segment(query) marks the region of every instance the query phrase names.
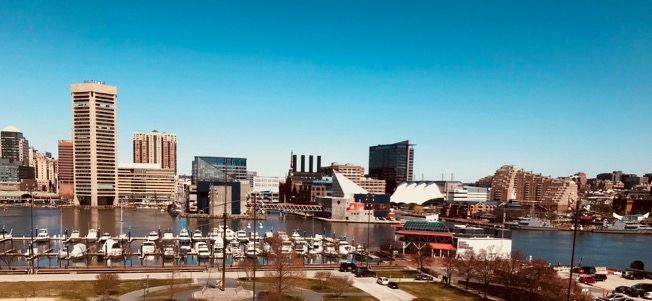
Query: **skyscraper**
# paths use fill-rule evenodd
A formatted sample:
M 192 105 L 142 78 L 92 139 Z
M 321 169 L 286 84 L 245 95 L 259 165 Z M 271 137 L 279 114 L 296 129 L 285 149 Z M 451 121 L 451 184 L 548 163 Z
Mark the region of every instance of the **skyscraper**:
M 74 198 L 74 188 L 73 145 L 72 141 L 68 140 L 58 140 L 58 173 L 57 177 L 58 181 L 58 188 L 57 190 L 61 198 L 70 199 Z
M 117 204 L 117 125 L 116 121 L 117 109 L 117 87 L 106 85 L 102 82 L 86 81 L 85 83 L 71 84 L 73 119 L 74 193 L 74 199 L 76 204 L 95 207 Z
M 159 164 L 162 169 L 173 170 L 176 175 L 177 167 L 177 147 L 176 134 L 160 133 L 157 131 L 153 131 L 148 133 L 134 133 L 133 138 L 133 163 L 140 163 Z
M 370 146 L 369 151 L 369 176 L 373 178 L 384 180 L 386 181 L 386 193 L 390 194 L 394 192 L 397 186 L 401 183 L 413 180 L 413 162 L 414 152 L 413 145 L 407 140 L 397 143 L 384 145 Z
M 26 166 L 30 165 L 29 158 L 29 145 L 28 140 L 24 137 L 22 132 L 17 128 L 13 126 L 6 126 L 0 133 L 0 158 L 7 159 L 13 162 L 19 162 L 23 165 Z

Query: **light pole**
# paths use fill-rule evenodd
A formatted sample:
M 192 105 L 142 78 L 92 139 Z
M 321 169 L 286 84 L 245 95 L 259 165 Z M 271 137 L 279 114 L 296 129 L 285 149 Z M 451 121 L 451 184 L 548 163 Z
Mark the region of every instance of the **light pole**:
M 567 301 L 570 301 L 572 285 L 573 277 L 573 269 L 575 253 L 576 239 L 577 230 L 578 226 L 577 224 L 579 216 L 580 202 L 581 201 L 577 200 L 575 206 L 576 204 L 575 214 L 576 215 L 572 216 L 573 220 L 573 239 L 571 257 L 570 267 L 569 280 L 567 296 Z M 575 199 L 570 199 L 573 200 Z
M 222 251 L 223 255 L 222 270 L 222 291 L 225 291 L 225 281 L 226 253 L 227 241 L 226 237 L 227 223 L 227 163 L 225 158 L 224 165 L 224 193 L 223 216 L 223 247 Z
M 374 199 L 374 195 L 372 193 L 371 196 L 371 203 L 364 204 L 368 212 L 367 213 L 368 218 L 367 229 L 367 233 L 366 256 L 366 264 L 367 270 L 369 267 L 369 258 L 370 252 L 369 254 L 370 242 L 370 229 L 371 225 L 370 222 L 373 206 Z M 367 197 L 368 202 L 368 198 L 369 194 Z
M 30 265 L 33 269 L 33 255 L 34 231 L 33 210 L 34 205 L 33 194 L 31 184 L 29 188 L 30 198 L 30 229 L 31 227 L 30 234 L 31 239 L 30 242 L 30 247 L 29 251 L 30 257 Z
M 253 265 L 253 297 L 255 301 L 256 299 L 256 266 L 258 262 L 258 255 L 256 249 L 256 228 L 255 224 L 257 220 L 256 218 L 257 216 L 257 211 L 256 206 L 257 201 L 256 194 L 254 194 L 254 201 L 253 208 L 254 212 L 253 215 L 254 221 L 254 225 L 253 230 L 254 228 L 253 243 L 254 260 Z

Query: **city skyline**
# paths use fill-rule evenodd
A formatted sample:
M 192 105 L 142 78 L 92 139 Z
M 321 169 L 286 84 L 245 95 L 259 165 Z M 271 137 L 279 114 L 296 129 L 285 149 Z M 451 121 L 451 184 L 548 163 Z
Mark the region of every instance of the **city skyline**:
M 287 173 L 289 153 L 321 153 L 327 166 L 330 162 L 353 163 L 367 167 L 369 146 L 408 140 L 415 144 L 414 179 L 440 179 L 442 173 L 469 182 L 493 173 L 502 165 L 511 164 L 556 177 L 583 171 L 590 175 L 617 170 L 640 175 L 652 171 L 652 165 L 644 159 L 652 143 L 641 124 L 652 111 L 650 79 L 651 27 L 646 16 L 650 8 L 638 1 L 621 4 L 566 3 L 554 18 L 545 15 L 556 4 L 540 4 L 540 12 L 511 1 L 479 12 L 466 6 L 442 6 L 418 2 L 393 12 L 391 3 L 380 3 L 368 15 L 354 7 L 342 12 L 332 6 L 299 7 L 304 16 L 294 15 L 292 9 L 281 4 L 268 12 L 252 11 L 269 28 L 248 25 L 248 14 L 235 14 L 226 21 L 200 21 L 180 19 L 154 29 L 144 25 L 159 18 L 169 19 L 179 7 L 158 8 L 141 20 L 138 13 L 152 7 L 143 4 L 127 11 L 120 2 L 114 6 L 97 5 L 116 26 L 96 24 L 66 5 L 39 4 L 40 13 L 35 14 L 29 3 L 4 4 L 0 13 L 0 27 L 7 43 L 0 51 L 4 73 L 11 75 L 0 83 L 1 98 L 0 127 L 15 125 L 36 149 L 56 153 L 59 139 L 72 139 L 68 85 L 87 79 L 98 79 L 119 87 L 118 138 L 118 162 L 131 162 L 131 140 L 133 133 L 155 130 L 177 134 L 179 140 L 178 163 L 180 174 L 189 174 L 193 156 L 247 157 L 248 167 L 262 175 L 279 176 Z M 210 6 L 197 14 L 229 15 L 236 7 Z M 343 23 L 327 29 L 319 21 L 340 18 Z M 191 31 L 195 28 L 212 28 L 207 37 Z M 286 20 L 275 20 L 287 8 Z

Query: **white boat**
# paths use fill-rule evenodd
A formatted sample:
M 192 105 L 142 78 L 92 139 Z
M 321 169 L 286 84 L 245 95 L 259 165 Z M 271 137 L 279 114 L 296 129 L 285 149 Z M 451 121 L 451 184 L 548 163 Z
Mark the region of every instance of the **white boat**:
M 27 257 L 37 255 L 39 254 L 39 248 L 35 246 L 33 248 L 32 246 L 31 253 L 29 248 L 25 251 L 24 256 Z
M 111 233 L 106 232 L 104 233 L 99 237 L 98 241 L 99 243 L 103 243 L 107 241 L 108 239 L 112 238 L 110 234 Z
M 256 248 L 254 248 L 254 244 L 253 242 L 249 242 L 246 246 L 246 256 L 249 257 L 255 257 L 259 256 L 262 252 L 258 246 L 259 246 L 258 244 Z
M 184 228 L 185 229 L 181 229 L 179 234 L 177 237 L 177 239 L 180 241 L 178 242 L 183 242 L 190 241 L 190 236 L 188 230 Z
M 227 227 L 225 232 L 226 240 L 228 241 L 232 241 L 237 239 L 236 234 L 236 232 L 231 229 L 228 227 Z
M 199 258 L 209 258 L 210 254 L 210 251 L 206 243 L 204 242 L 198 242 L 196 243 L 195 244 L 195 250 Z
M 301 255 L 306 255 L 308 252 L 308 243 L 304 240 L 296 240 L 293 246 L 295 253 Z
M 322 235 L 316 234 L 315 233 L 315 237 L 311 239 L 310 246 L 309 254 L 313 255 L 320 254 L 324 251 L 323 250 Z
M 167 259 L 171 259 L 175 257 L 175 252 L 174 247 L 170 246 L 165 246 L 163 250 L 163 257 Z
M 345 239 L 340 239 L 338 243 L 338 251 L 339 255 L 343 256 L 347 256 L 351 251 L 352 249 L 348 242 L 349 241 L 343 240 Z
M 283 241 L 289 241 L 290 239 L 286 232 L 282 231 L 279 231 L 278 234 L 279 238 Z
M 190 241 L 179 241 L 179 247 L 180 251 L 185 252 L 190 252 L 191 250 L 191 245 Z
M 64 259 L 68 257 L 69 255 L 67 250 L 65 249 L 60 249 L 57 255 L 58 258 L 60 259 Z
M 84 257 L 87 250 L 87 248 L 85 244 L 81 243 L 78 243 L 74 245 L 72 250 L 70 253 L 70 258 L 73 259 L 80 259 Z
M 232 257 L 235 259 L 240 259 L 245 257 L 245 256 L 240 248 L 232 248 Z
M 156 250 L 156 246 L 154 242 L 149 240 L 145 241 L 144 241 L 141 247 L 141 254 L 144 255 L 154 254 Z
M 121 241 L 125 241 L 129 240 L 129 238 L 128 234 L 124 233 L 122 233 L 118 236 L 118 240 Z
M 80 232 L 79 230 L 73 230 L 70 235 L 69 238 L 70 241 L 79 241 L 81 239 Z
M 356 249 L 352 252 L 359 254 L 364 254 L 365 252 L 365 247 L 359 244 L 354 248 Z
M 236 232 L 236 236 L 239 242 L 247 242 L 249 240 L 247 236 L 247 234 L 245 230 L 239 230 Z
M 159 239 L 159 236 L 157 231 L 152 231 L 148 234 L 147 239 L 149 241 L 155 241 Z
M 274 237 L 274 233 L 271 231 L 267 231 L 266 233 L 265 231 L 264 238 L 267 239 L 272 239 Z
M 213 257 L 215 258 L 222 259 L 224 254 L 223 246 L 223 242 L 222 242 L 218 240 L 213 246 Z
M 261 236 L 257 233 L 259 232 L 251 232 L 249 237 L 250 239 L 250 241 L 257 240 L 255 241 L 259 241 L 261 240 Z
M 214 227 L 208 234 L 208 238 L 212 241 L 222 241 L 222 232 L 220 228 Z
M 89 229 L 87 234 L 85 238 L 87 242 L 93 242 L 97 241 L 98 237 L 98 233 L 96 229 Z
M 298 241 L 305 241 L 305 239 L 296 231 L 294 231 L 291 236 L 290 239 L 295 242 Z
M 34 240 L 34 242 L 45 242 L 49 240 L 50 238 L 47 229 L 41 228 L 43 229 L 39 229 L 37 235 Z
M 107 238 L 109 239 L 106 239 L 104 244 L 100 251 L 100 252 L 105 253 L 105 255 L 111 258 L 119 258 L 123 256 L 123 249 L 119 241 L 115 240 L 111 238 Z
M 336 257 L 338 256 L 338 252 L 336 248 L 333 244 L 326 244 L 322 253 L 324 256 L 331 257 Z
M 203 239 L 203 235 L 201 230 L 199 229 L 197 229 L 193 231 L 192 235 L 192 239 L 195 240 L 201 240 Z
M 170 241 L 174 240 L 174 234 L 170 231 L 165 231 L 162 237 L 163 242 L 164 241 Z
M 293 251 L 293 247 L 292 242 L 291 243 L 288 239 L 287 241 L 282 241 L 281 246 L 281 253 L 284 254 L 289 254 Z

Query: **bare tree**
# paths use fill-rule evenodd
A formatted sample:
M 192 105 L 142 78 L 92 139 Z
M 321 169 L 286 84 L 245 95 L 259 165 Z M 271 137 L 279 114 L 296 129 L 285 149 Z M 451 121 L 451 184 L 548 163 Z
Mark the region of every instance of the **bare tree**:
M 521 275 L 521 270 L 523 265 L 524 257 L 522 253 L 516 251 L 511 254 L 510 258 L 497 258 L 495 266 L 494 277 L 495 281 L 503 285 L 506 289 L 506 300 L 511 300 L 512 292 L 511 288 Z
M 247 280 L 251 280 L 253 277 L 253 271 L 256 264 L 256 259 L 247 257 L 242 261 L 239 265 L 244 268 L 245 274 L 245 276 Z
M 320 288 L 324 288 L 325 286 L 325 282 L 331 278 L 332 276 L 331 272 L 323 271 L 319 271 L 315 273 L 315 278 L 319 280 L 320 280 Z
M 271 248 L 271 252 L 275 254 L 275 257 L 269 266 L 273 269 L 265 275 L 271 278 L 271 282 L 275 292 L 280 298 L 294 287 L 296 280 L 305 276 L 302 265 L 303 261 L 301 257 L 292 252 L 284 254 L 282 251 L 282 240 L 277 234 L 272 238 L 267 240 Z
M 421 250 L 418 250 L 417 253 L 411 254 L 410 257 L 411 261 L 413 261 L 419 270 L 419 271 L 423 271 L 424 270 L 424 266 L 426 262 L 427 258 L 426 256 L 422 254 Z
M 336 295 L 338 299 L 341 298 L 342 294 L 349 288 L 353 285 L 353 281 L 350 277 L 344 276 L 333 276 L 329 278 L 329 284 L 332 285 L 335 290 L 337 294 Z
M 113 291 L 119 284 L 119 277 L 117 273 L 103 273 L 97 275 L 96 280 L 94 286 L 96 292 L 99 296 L 101 294 L 106 296 L 110 295 Z
M 481 250 L 475 257 L 475 264 L 472 265 L 472 272 L 476 279 L 477 279 L 482 283 L 483 287 L 483 299 L 486 300 L 488 288 L 495 270 L 496 264 L 495 256 L 492 256 L 491 248 L 488 250 Z
M 475 257 L 475 253 L 472 251 L 466 251 L 460 256 L 458 256 L 458 259 L 454 261 L 455 271 L 463 277 L 465 281 L 465 291 L 468 291 L 468 284 L 471 279 L 473 275 L 473 267 L 476 261 Z

